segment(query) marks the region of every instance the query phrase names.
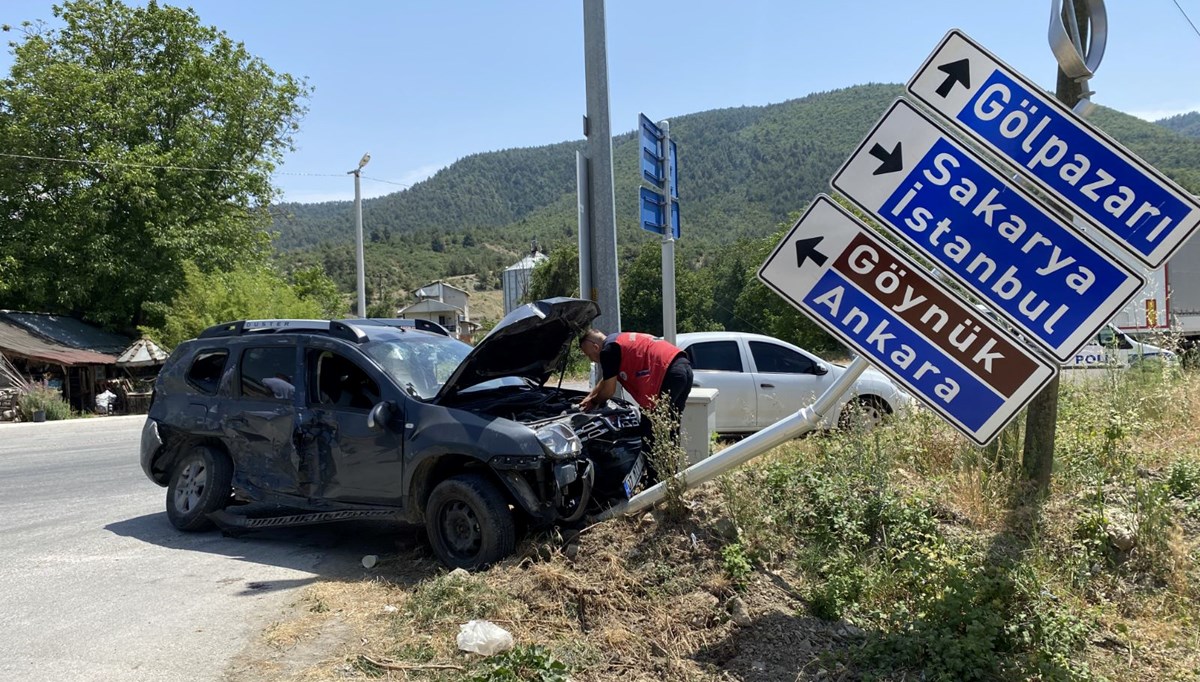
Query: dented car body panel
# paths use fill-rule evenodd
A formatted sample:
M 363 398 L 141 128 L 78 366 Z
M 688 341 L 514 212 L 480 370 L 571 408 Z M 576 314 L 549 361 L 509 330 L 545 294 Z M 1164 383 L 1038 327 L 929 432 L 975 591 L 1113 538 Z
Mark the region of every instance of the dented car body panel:
M 399 518 L 420 521 L 428 494 L 442 480 L 463 472 L 477 472 L 505 492 L 507 499 L 539 525 L 582 516 L 582 506 L 611 503 L 640 456 L 640 413 L 635 405 L 614 399 L 598 412 L 580 413 L 577 406 L 585 393 L 543 385 L 561 363 L 574 340 L 599 312 L 594 303 L 575 299 L 551 299 L 514 311 L 474 348 L 449 337 L 400 328 L 313 321 L 276 321 L 276 326 L 229 323 L 179 345 L 159 376 L 142 439 L 142 466 L 148 477 L 166 487 L 179 459 L 197 445 L 224 452 L 233 463 L 232 486 L 235 498 L 305 511 L 390 510 Z M 594 495 L 593 488 L 605 488 L 609 497 Z

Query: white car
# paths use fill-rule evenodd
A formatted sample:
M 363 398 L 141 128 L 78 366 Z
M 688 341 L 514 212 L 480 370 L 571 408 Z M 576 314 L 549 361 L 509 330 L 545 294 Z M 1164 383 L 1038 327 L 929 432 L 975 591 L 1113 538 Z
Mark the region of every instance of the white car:
M 738 332 L 701 332 L 679 334 L 675 344 L 686 352 L 694 370 L 694 387 L 716 389 L 716 430 L 720 433 L 751 433 L 766 427 L 812 403 L 844 371 L 844 367 L 832 364 L 798 347 L 778 339 L 762 335 Z M 821 428 L 832 428 L 840 423 L 842 414 L 848 404 L 855 403 L 864 419 L 874 424 L 910 404 L 913 399 L 885 376 L 869 369 L 854 383 L 854 390 L 820 423 Z

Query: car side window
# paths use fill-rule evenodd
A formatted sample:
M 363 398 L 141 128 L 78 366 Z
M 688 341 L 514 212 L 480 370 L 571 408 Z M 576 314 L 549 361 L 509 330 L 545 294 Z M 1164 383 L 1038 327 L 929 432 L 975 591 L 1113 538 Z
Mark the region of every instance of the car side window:
M 810 358 L 785 347 L 770 343 L 750 341 L 750 350 L 758 372 L 771 373 L 809 374 L 814 373 L 816 363 Z
M 241 386 L 241 395 L 247 397 L 290 401 L 294 393 L 295 351 L 293 347 L 274 346 L 276 347 L 248 348 L 243 352 L 240 366 Z
M 331 351 L 310 350 L 307 356 L 309 371 L 309 392 L 308 399 L 310 404 L 333 409 L 344 409 L 368 411 L 382 399 L 379 385 L 359 366 L 343 356 Z
M 198 390 L 205 394 L 212 395 L 216 393 L 229 355 L 227 350 L 210 350 L 198 352 L 192 361 L 187 374 L 187 381 Z
M 720 341 L 702 342 L 691 344 L 685 351 L 693 368 L 697 370 L 709 370 L 739 372 L 744 372 L 737 342 L 732 340 Z

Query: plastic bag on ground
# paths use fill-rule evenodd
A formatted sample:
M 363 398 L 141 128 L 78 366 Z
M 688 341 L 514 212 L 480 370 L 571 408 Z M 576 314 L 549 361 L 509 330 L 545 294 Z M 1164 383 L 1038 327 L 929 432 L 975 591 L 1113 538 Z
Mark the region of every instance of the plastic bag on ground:
M 460 626 L 460 631 L 457 637 L 457 645 L 459 649 L 481 655 L 488 656 L 513 648 L 514 642 L 512 635 L 504 629 L 487 620 L 472 620 Z

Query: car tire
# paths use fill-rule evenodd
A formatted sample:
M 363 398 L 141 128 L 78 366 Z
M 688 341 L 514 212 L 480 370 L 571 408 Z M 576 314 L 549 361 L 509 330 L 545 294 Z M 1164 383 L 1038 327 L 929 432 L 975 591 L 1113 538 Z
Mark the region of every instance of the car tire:
M 504 497 L 488 479 L 478 474 L 464 474 L 445 479 L 433 489 L 425 508 L 426 530 L 434 552 L 443 563 L 449 567 L 477 570 L 484 568 L 511 554 L 516 546 L 515 520 Z
M 877 396 L 858 396 L 844 405 L 839 417 L 839 426 L 842 430 L 867 432 L 881 425 L 892 414 L 885 401 Z
M 231 500 L 233 468 L 230 460 L 225 453 L 207 446 L 197 446 L 188 450 L 176 462 L 172 470 L 167 490 L 166 501 L 167 516 L 173 526 L 182 531 L 202 531 L 214 526 L 207 515 L 226 507 Z

